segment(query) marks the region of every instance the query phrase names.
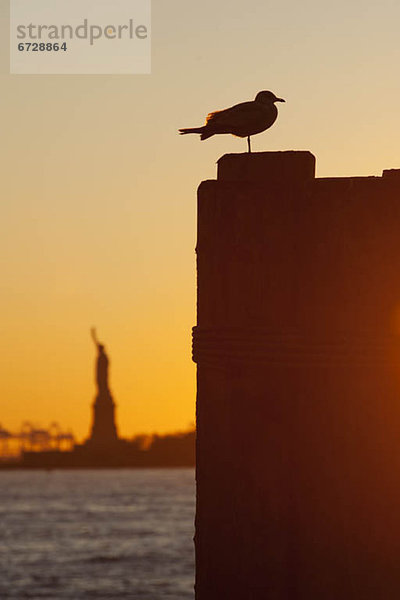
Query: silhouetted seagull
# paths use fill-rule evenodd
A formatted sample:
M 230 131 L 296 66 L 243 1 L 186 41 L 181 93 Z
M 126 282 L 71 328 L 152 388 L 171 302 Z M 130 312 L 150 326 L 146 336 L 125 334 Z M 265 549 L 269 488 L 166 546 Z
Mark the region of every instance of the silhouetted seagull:
M 231 134 L 238 137 L 247 137 L 248 143 L 248 151 L 251 152 L 251 146 L 250 137 L 266 130 L 272 126 L 276 120 L 278 115 L 278 110 L 274 103 L 279 102 L 285 102 L 284 99 L 276 97 L 275 94 L 269 91 L 261 91 L 257 95 L 254 101 L 243 102 L 232 107 L 224 110 L 212 112 L 206 117 L 206 123 L 203 127 L 179 129 L 180 135 L 184 134 L 195 133 L 200 134 L 200 139 L 204 140 L 216 134 Z

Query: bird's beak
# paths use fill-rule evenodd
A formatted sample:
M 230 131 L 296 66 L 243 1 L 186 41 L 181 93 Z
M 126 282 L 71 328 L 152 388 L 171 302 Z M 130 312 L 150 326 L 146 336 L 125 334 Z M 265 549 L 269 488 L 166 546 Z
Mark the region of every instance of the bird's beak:
M 281 98 L 276 98 L 276 100 L 274 101 L 279 102 L 285 102 L 285 100 Z

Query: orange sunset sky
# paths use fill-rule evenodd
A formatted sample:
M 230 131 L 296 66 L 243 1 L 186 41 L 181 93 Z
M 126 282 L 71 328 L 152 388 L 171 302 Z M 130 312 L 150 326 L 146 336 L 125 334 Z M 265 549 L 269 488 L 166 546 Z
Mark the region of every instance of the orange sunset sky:
M 246 141 L 223 135 L 201 143 L 196 136 L 178 137 L 177 128 L 201 125 L 207 112 L 253 98 L 259 90 L 270 89 L 287 100 L 273 129 L 253 139 L 253 150 L 309 149 L 317 156 L 318 176 L 380 174 L 382 169 L 400 167 L 400 79 L 399 0 L 362 1 L 288 0 L 225 2 L 174 0 L 152 2 L 152 75 L 9 76 L 8 1 L 0 0 L 1 30 L 0 118 L 1 122 L 1 296 L 0 423 L 15 431 L 25 419 L 43 427 L 55 420 L 82 439 L 88 432 L 93 398 L 95 350 L 88 331 L 94 324 L 111 358 L 111 388 L 118 407 L 117 417 L 121 435 L 130 436 L 136 433 L 185 429 L 194 421 L 195 391 L 195 367 L 191 361 L 191 328 L 195 323 L 195 262 L 196 188 L 201 180 L 215 177 L 217 159 L 224 153 L 246 151 Z

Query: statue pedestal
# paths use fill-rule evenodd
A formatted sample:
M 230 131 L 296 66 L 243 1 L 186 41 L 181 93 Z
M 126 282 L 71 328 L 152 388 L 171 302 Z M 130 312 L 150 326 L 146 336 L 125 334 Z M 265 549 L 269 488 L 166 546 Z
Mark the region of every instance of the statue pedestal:
M 98 394 L 93 404 L 93 419 L 90 437 L 88 441 L 92 447 L 97 446 L 104 448 L 114 444 L 118 441 L 118 436 L 115 421 L 115 404 L 109 391 L 105 390 Z

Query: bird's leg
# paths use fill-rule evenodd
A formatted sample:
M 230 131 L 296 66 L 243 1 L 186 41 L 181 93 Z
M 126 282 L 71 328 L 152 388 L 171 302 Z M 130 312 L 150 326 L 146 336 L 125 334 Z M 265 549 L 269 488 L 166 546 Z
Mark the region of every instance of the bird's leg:
M 247 137 L 248 147 L 248 151 L 249 153 L 253 152 L 251 150 L 251 143 L 250 136 Z

